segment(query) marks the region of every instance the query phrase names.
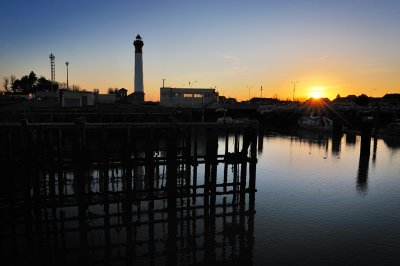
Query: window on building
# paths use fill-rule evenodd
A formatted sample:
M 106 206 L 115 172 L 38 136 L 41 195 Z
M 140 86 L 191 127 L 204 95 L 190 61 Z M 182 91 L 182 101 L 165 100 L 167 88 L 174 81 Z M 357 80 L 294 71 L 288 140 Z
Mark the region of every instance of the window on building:
M 182 97 L 189 98 L 201 98 L 204 96 L 201 94 L 194 94 L 190 93 L 186 93 L 182 95 L 184 96 Z

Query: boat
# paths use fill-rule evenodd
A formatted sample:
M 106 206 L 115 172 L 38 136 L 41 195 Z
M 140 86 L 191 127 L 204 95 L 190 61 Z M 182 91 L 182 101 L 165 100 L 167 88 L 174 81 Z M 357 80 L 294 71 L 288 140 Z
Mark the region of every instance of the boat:
M 327 131 L 332 131 L 333 127 L 333 121 L 327 117 L 325 116 L 315 116 L 312 114 L 308 115 L 310 116 L 303 116 L 298 120 L 298 124 L 301 128 L 310 130 Z

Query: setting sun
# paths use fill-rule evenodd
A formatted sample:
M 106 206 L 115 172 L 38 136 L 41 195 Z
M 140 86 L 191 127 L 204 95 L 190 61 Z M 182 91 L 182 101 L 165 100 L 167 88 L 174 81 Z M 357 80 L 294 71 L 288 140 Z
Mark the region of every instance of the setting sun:
M 321 98 L 321 92 L 317 91 L 313 91 L 315 92 L 311 92 L 310 95 L 312 98 Z
M 309 92 L 309 97 L 315 98 L 316 99 L 320 98 L 325 97 L 323 92 L 326 88 L 325 87 L 317 86 L 316 87 L 312 87 Z

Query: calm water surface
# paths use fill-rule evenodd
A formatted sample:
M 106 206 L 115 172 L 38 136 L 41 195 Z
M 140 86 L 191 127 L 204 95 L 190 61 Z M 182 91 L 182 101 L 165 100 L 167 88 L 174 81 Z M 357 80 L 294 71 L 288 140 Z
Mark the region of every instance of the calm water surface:
M 370 154 L 360 154 L 361 136 L 345 136 L 333 139 L 329 137 L 307 133 L 298 136 L 268 135 L 263 137 L 262 151 L 259 150 L 259 161 L 257 169 L 257 181 L 255 231 L 255 264 L 266 262 L 281 264 L 315 263 L 348 265 L 367 264 L 399 264 L 400 257 L 400 150 L 397 144 L 378 139 L 371 139 Z
M 240 197 L 232 194 L 219 195 L 215 197 L 216 210 L 214 214 L 205 208 L 202 197 L 185 197 L 177 200 L 178 211 L 171 211 L 165 199 L 137 202 L 127 196 L 126 188 L 145 189 L 149 186 L 147 177 L 150 172 L 156 176 L 155 188 L 166 188 L 166 166 L 142 166 L 127 170 L 119 165 L 115 166 L 98 164 L 62 169 L 56 171 L 37 169 L 7 173 L 9 179 L 3 179 L 1 217 L 1 256 L 10 262 L 4 265 L 30 265 L 35 260 L 43 265 L 73 265 L 83 262 L 88 265 L 198 265 L 209 261 L 234 261 L 244 265 L 400 265 L 400 142 L 372 138 L 369 146 L 361 145 L 361 136 L 347 135 L 336 137 L 300 131 L 289 134 L 265 133 L 258 137 L 258 160 L 256 173 L 255 214 L 252 215 L 250 192 L 246 197 L 246 205 L 243 212 L 239 201 Z M 184 186 L 186 176 L 197 175 L 197 185 L 204 184 L 205 165 L 178 165 L 178 182 Z M 216 168 L 217 178 L 220 182 L 226 172 L 228 182 L 233 182 L 241 173 L 241 163 L 225 165 L 220 162 Z M 207 142 L 205 135 L 199 134 L 198 154 L 204 156 Z M 222 135 L 218 140 L 218 154 L 223 154 L 225 149 L 225 139 Z M 234 151 L 234 139 L 232 135 L 228 141 L 229 152 Z M 41 180 L 31 186 L 24 180 Z M 10 193 L 8 187 L 14 187 L 14 192 Z M 157 156 L 165 156 L 164 152 L 159 152 Z M 121 153 L 121 147 L 113 151 Z M 222 192 L 223 187 L 218 187 L 217 191 Z M 133 185 L 129 183 L 133 175 Z M 205 192 L 200 188 L 197 193 Z

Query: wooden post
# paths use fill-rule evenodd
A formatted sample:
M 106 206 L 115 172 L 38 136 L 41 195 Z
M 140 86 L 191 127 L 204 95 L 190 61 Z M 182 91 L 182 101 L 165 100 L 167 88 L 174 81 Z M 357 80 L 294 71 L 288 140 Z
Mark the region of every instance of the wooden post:
M 76 119 L 75 122 L 74 149 L 74 154 L 76 173 L 75 171 L 74 178 L 77 186 L 78 208 L 79 229 L 80 249 L 80 263 L 87 264 L 89 259 L 88 254 L 89 247 L 88 246 L 88 240 L 87 235 L 89 227 L 87 220 L 87 208 L 86 197 L 87 199 L 86 190 L 86 185 L 87 181 L 85 165 L 86 156 L 85 141 L 85 132 L 84 123 L 83 119 Z
M 185 173 L 185 193 L 187 196 L 187 200 L 189 200 L 190 191 L 191 179 L 191 160 L 192 162 L 191 153 L 191 144 L 192 140 L 191 138 L 192 128 L 188 127 L 187 129 L 186 127 L 185 142 L 185 148 L 184 152 L 185 168 L 186 172 Z
M 177 150 L 176 127 L 174 126 L 168 129 L 167 157 L 167 179 L 168 201 L 168 228 L 167 251 L 167 265 L 177 265 L 177 259 L 176 234 L 177 234 L 176 201 L 177 193 L 176 195 L 177 185 Z
M 228 164 L 225 160 L 224 164 L 224 168 L 223 185 L 223 192 L 226 193 L 227 191 L 227 185 L 228 179 L 227 181 L 228 171 Z M 229 150 L 229 130 L 230 129 L 226 128 L 225 137 L 225 150 L 224 155 L 226 159 L 227 154 L 228 156 Z
M 257 154 L 257 138 L 256 131 L 255 128 L 252 132 L 251 137 L 250 157 L 249 176 L 249 187 L 250 191 L 255 191 L 256 187 L 256 174 Z
M 153 140 L 154 133 L 153 129 L 149 128 L 146 132 L 145 151 L 145 163 L 146 161 L 145 175 L 147 180 L 148 188 L 148 195 L 152 202 L 154 199 L 154 161 L 153 154 L 154 154 L 153 150 L 153 146 L 154 138 Z
M 196 197 L 197 191 L 197 172 L 198 160 L 197 156 L 198 152 L 198 131 L 196 128 L 194 133 L 193 148 L 193 192 L 192 190 L 193 195 L 192 200 L 194 205 L 196 204 L 196 200 L 197 196 Z

